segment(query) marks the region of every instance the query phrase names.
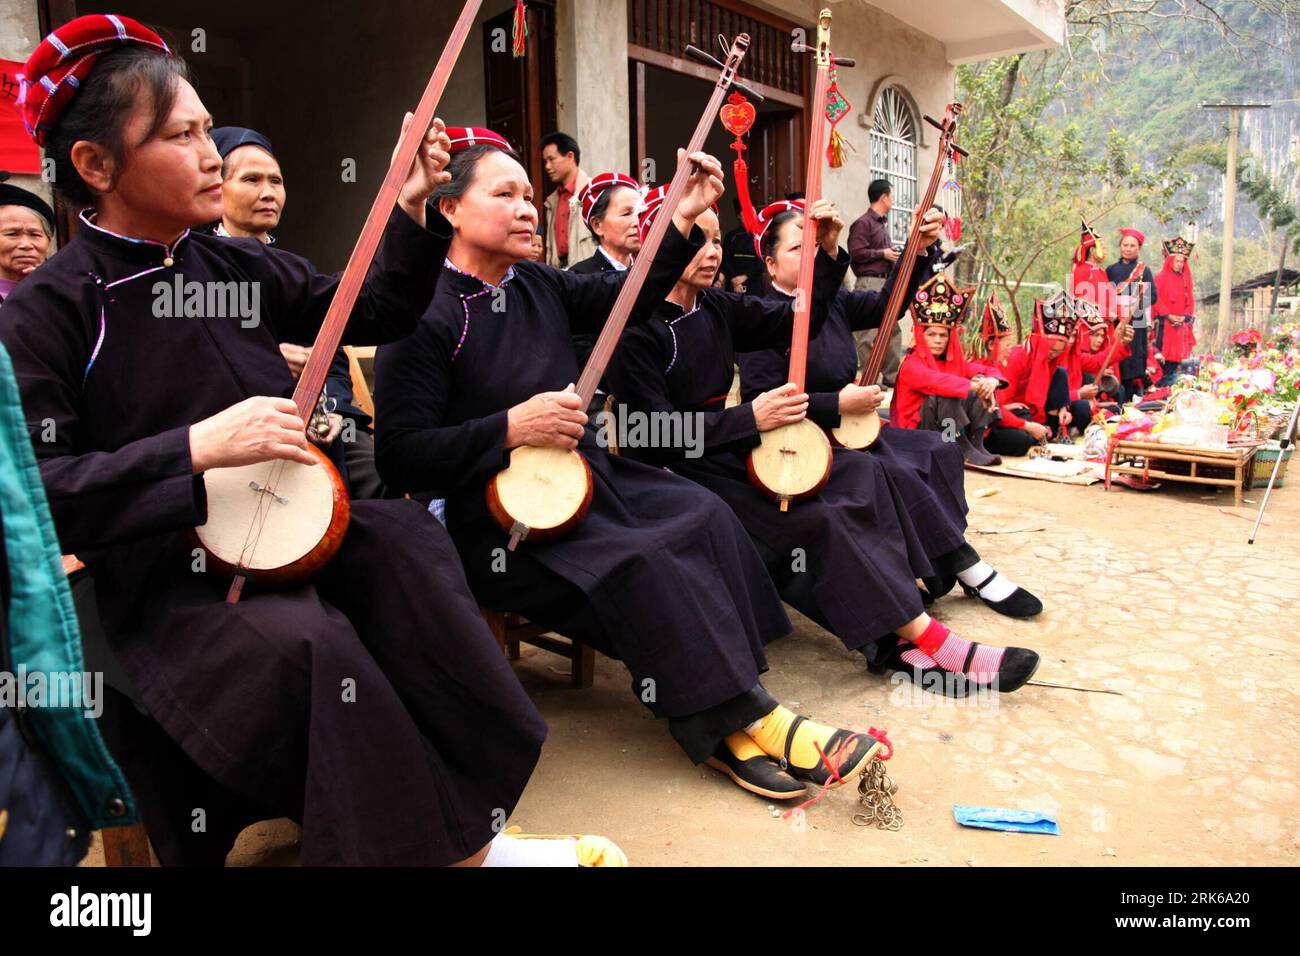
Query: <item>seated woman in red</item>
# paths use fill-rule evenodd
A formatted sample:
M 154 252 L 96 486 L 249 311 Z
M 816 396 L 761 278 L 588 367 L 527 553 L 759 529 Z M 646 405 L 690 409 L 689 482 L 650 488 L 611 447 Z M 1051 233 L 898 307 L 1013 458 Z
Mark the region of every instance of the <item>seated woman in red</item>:
M 978 465 L 995 465 L 1001 461 L 983 447 L 985 431 L 1000 418 L 995 396 L 999 382 L 982 368 L 967 362 L 961 350 L 960 335 L 954 335 L 969 304 L 971 290 L 958 288 L 941 272 L 916 289 L 912 308 L 914 324 L 923 337 L 909 352 L 901 366 L 891 409 L 891 426 L 941 431 L 957 443 L 967 463 Z
M 1123 404 L 1125 393 L 1119 374 L 1119 363 L 1130 355 L 1128 343 L 1132 341 L 1134 333 L 1131 327 L 1125 325 L 1120 332 L 1120 343 L 1113 349 L 1116 332 L 1105 317 L 1098 313 L 1090 313 L 1082 318 L 1076 345 L 1079 353 L 1079 361 L 1084 383 L 1088 385 L 1096 385 L 1098 390 L 1092 401 L 1094 406 L 1108 406 L 1117 407 Z M 1102 368 L 1109 354 L 1110 363 Z
M 990 431 L 986 445 L 998 454 L 1017 456 L 1025 455 L 1032 443 L 1043 440 L 1073 418 L 1085 426 L 1092 413 L 1087 401 L 1095 395 L 1095 386 L 1083 386 L 1078 353 L 1072 344 L 1077 324 L 1077 314 L 1090 305 L 1062 292 L 1049 301 L 1035 301 L 1035 330 L 1028 341 L 1011 350 L 1006 367 L 1009 398 L 1000 423 Z

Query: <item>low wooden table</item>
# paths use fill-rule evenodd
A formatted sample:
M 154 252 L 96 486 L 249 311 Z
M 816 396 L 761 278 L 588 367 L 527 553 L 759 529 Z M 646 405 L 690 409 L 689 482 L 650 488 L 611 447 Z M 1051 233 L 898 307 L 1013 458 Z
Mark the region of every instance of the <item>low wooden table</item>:
M 1231 447 L 1225 449 L 1190 446 L 1138 440 L 1123 440 L 1112 443 L 1105 473 L 1105 489 L 1110 490 L 1112 473 L 1127 474 L 1172 481 L 1233 488 L 1236 506 L 1242 505 L 1243 488 L 1251 473 L 1251 463 L 1259 445 Z M 1198 472 L 1198 466 L 1232 471 L 1232 477 L 1213 477 Z M 1167 463 L 1188 463 L 1188 473 L 1169 471 Z

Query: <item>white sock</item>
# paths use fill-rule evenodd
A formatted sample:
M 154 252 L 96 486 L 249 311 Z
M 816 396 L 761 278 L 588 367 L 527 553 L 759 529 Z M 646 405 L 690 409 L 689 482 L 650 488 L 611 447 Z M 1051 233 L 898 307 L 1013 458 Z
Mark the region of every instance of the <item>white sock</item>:
M 969 587 L 977 587 L 993 574 L 992 579 L 980 589 L 980 597 L 990 601 L 1003 601 L 1018 589 L 1016 585 L 981 559 L 974 565 L 958 573 L 959 580 Z
M 489 845 L 488 853 L 481 865 L 485 867 L 577 867 L 576 839 L 570 838 L 542 839 L 519 839 L 503 833 L 497 835 Z

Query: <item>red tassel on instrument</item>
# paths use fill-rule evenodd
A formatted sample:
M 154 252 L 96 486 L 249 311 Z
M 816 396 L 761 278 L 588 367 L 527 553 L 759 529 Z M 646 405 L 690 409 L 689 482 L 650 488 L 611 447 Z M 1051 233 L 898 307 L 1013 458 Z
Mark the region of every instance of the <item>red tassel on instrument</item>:
M 524 0 L 516 0 L 512 29 L 512 55 L 516 58 L 524 58 L 526 51 L 526 39 L 528 35 L 528 29 L 526 19 L 526 12 Z
M 752 236 L 758 233 L 760 225 L 749 194 L 748 167 L 742 155 L 747 147 L 742 138 L 751 128 L 756 117 L 756 109 L 743 94 L 733 91 L 719 113 L 721 124 L 736 138 L 729 147 L 737 153 L 733 165 L 733 173 L 744 226 Z
M 832 168 L 841 168 L 845 161 L 845 146 L 852 146 L 836 128 L 836 124 L 851 111 L 851 104 L 838 88 L 833 58 L 829 76 L 830 85 L 827 91 L 825 107 L 827 120 L 831 123 L 831 130 L 827 152 L 827 163 Z

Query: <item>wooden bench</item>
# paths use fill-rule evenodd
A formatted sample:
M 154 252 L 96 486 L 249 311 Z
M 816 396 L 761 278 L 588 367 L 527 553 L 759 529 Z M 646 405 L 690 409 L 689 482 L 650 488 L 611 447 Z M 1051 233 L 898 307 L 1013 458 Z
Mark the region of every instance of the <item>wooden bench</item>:
M 1112 473 L 1126 474 L 1172 481 L 1233 488 L 1236 507 L 1242 504 L 1243 489 L 1251 474 L 1251 462 L 1259 446 L 1246 446 L 1215 449 L 1137 440 L 1121 440 L 1112 443 L 1105 470 L 1105 490 L 1110 490 Z

